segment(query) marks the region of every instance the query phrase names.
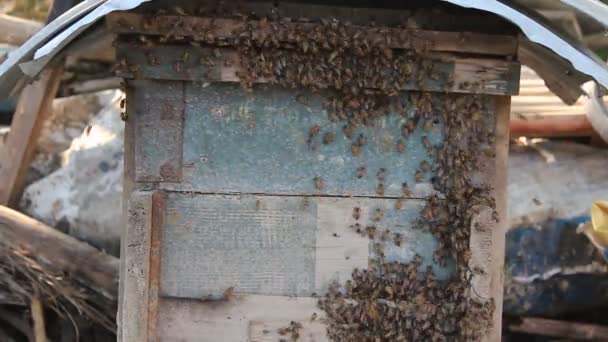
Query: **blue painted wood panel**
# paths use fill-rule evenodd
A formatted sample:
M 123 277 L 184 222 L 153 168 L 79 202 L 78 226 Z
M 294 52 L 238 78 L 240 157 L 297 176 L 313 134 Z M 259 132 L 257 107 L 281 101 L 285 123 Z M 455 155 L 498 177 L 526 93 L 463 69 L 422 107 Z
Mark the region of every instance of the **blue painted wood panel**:
M 405 114 L 393 112 L 377 121 L 374 127 L 357 127 L 350 140 L 343 133 L 344 122 L 331 122 L 324 107 L 325 97 L 307 92 L 297 92 L 270 85 L 257 86 L 251 94 L 235 84 L 204 84 L 188 83 L 185 96 L 184 161 L 185 184 L 167 186 L 173 189 L 217 193 L 317 194 L 355 196 L 376 196 L 379 182 L 383 184 L 385 197 L 402 197 L 402 184 L 406 181 L 417 197 L 428 195 L 431 189 L 429 171 L 423 175 L 421 184 L 416 185 L 415 174 L 424 160 L 432 167 L 432 160 L 423 144 L 423 136 L 427 136 L 432 145 L 441 143 L 442 124 L 438 120 L 427 133 L 422 129 L 423 121 L 418 122 L 418 127 L 407 139 L 401 136 L 402 126 L 417 113 L 405 96 L 394 100 L 403 102 L 408 108 Z M 361 134 L 366 139 L 359 156 L 353 156 L 352 148 Z M 310 140 L 311 128 L 317 124 L 320 128 L 319 134 Z M 330 132 L 334 138 L 331 144 L 323 144 L 323 138 Z M 318 190 L 314 181 L 318 177 L 324 180 L 324 188 Z M 401 139 L 406 145 L 404 153 L 400 153 L 397 146 Z M 380 169 L 385 169 L 383 181 L 379 181 L 377 175 Z M 358 179 L 358 170 L 365 167 L 366 175 Z M 443 95 L 436 94 L 440 101 Z

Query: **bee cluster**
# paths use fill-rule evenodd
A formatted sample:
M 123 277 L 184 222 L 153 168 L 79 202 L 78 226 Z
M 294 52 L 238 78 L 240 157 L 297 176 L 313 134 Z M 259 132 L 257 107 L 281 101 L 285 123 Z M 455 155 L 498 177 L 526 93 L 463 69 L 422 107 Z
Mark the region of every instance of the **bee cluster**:
M 496 209 L 490 188 L 473 180 L 481 165 L 478 150 L 494 149 L 494 137 L 492 132 L 493 120 L 489 115 L 478 115 L 484 110 L 481 99 L 474 96 L 464 96 L 437 94 L 433 96 L 433 108 L 427 108 L 429 115 L 424 122 L 439 120 L 443 123 L 444 144 L 437 146 L 429 145 L 429 152 L 435 153 L 433 167 L 427 160 L 420 163 L 419 172 L 432 171 L 435 188 L 441 195 L 429 196 L 416 224 L 416 229 L 425 229 L 434 235 L 439 244 L 434 261 L 439 264 L 445 264 L 448 259 L 456 263 L 456 275 L 447 281 L 438 281 L 430 268 L 421 273 L 422 258 L 417 255 L 412 263 L 387 261 L 383 250 L 389 243 L 401 248 L 403 241 L 401 235 L 379 227 L 383 218 L 382 209 L 376 209 L 370 216 L 370 224 L 363 227 L 359 221 L 362 211 L 358 207 L 353 209 L 353 217 L 357 222 L 351 227 L 357 233 L 372 240 L 374 255 L 367 270 L 353 270 L 352 279 L 343 284 L 333 284 L 326 296 L 319 300 L 319 306 L 326 312 L 329 324 L 328 333 L 333 341 L 404 341 L 419 340 L 442 341 L 464 341 L 479 340 L 491 325 L 494 306 L 492 300 L 477 297 L 471 283 L 472 274 L 484 272 L 469 268 L 470 256 L 470 231 L 473 219 L 482 208 Z M 424 129 L 425 124 L 412 124 L 405 128 L 411 133 L 419 127 Z M 410 195 L 407 183 L 403 183 L 404 200 Z M 403 199 L 397 199 L 395 206 L 397 210 L 401 208 Z M 383 172 L 379 172 L 377 177 L 382 178 Z
M 444 265 L 449 259 L 456 264 L 456 274 L 450 280 L 438 281 L 431 269 L 421 272 L 422 258 L 417 256 L 412 263 L 388 262 L 384 255 L 384 247 L 388 244 L 403 248 L 403 236 L 388 229 L 378 229 L 385 213 L 380 209 L 374 211 L 369 224 L 354 223 L 352 230 L 373 241 L 373 256 L 366 270 L 354 269 L 352 279 L 343 284 L 334 284 L 326 295 L 319 300 L 319 307 L 326 312 L 329 338 L 336 341 L 343 341 L 478 340 L 490 326 L 495 306 L 491 299 L 475 298 L 471 289 L 470 248 L 470 231 L 473 219 L 484 208 L 495 209 L 490 187 L 474 182 L 473 175 L 479 170 L 482 157 L 493 157 L 494 140 L 492 115 L 483 115 L 485 110 L 483 96 L 417 92 L 402 93 L 410 85 L 423 90 L 423 83 L 439 79 L 433 65 L 419 47 L 413 47 L 405 31 L 355 26 L 332 19 L 325 19 L 315 22 L 303 19 L 295 21 L 270 16 L 257 21 L 244 17 L 245 25 L 241 25 L 228 36 L 220 39 L 205 33 L 208 27 L 190 28 L 203 38 L 192 44 L 213 47 L 231 46 L 238 54 L 236 65 L 227 60 L 224 67 L 234 67 L 243 89 L 249 90 L 261 79 L 291 89 L 307 89 L 314 92 L 324 88 L 329 95 L 325 104 L 330 121 L 344 121 L 343 135 L 351 141 L 351 154 L 359 159 L 366 144 L 366 136 L 353 134 L 355 127 L 374 124 L 378 118 L 388 115 L 403 115 L 403 123 L 399 136 L 394 141 L 394 153 L 404 154 L 416 129 L 424 132 L 421 141 L 430 158 L 419 163 L 415 176 L 416 183 L 423 182 L 426 174 L 431 173 L 433 186 L 442 195 L 429 197 L 416 226 L 432 233 L 439 243 L 434 262 Z M 315 126 L 309 132 L 308 145 L 314 150 L 313 140 L 320 139 L 325 146 L 335 141 L 333 133 L 321 134 L 321 127 Z M 385 190 L 385 168 L 376 172 L 376 193 L 383 197 Z M 434 145 L 428 135 L 434 127 L 442 127 L 443 144 Z M 400 209 L 411 194 L 408 184 L 404 181 L 402 197 L 395 200 L 395 208 Z M 374 171 L 361 164 L 354 174 L 358 179 Z M 319 175 L 312 180 L 317 191 L 325 189 L 325 180 Z M 301 326 L 289 326 L 283 332 L 297 335 Z M 200 62 L 206 64 L 216 64 L 217 53 Z M 361 208 L 353 208 L 353 219 L 360 221 Z M 440 80 L 448 90 L 452 88 L 451 80 Z M 393 46 L 411 47 L 396 51 Z M 413 117 L 407 108 L 416 108 Z M 305 103 L 301 94 L 296 101 Z

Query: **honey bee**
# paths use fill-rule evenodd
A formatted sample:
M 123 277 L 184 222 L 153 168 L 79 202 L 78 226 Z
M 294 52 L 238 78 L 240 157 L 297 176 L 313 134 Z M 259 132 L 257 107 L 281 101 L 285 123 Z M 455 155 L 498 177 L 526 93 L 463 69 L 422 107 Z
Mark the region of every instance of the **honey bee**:
M 223 293 L 223 299 L 228 301 L 232 299 L 234 295 L 234 287 L 230 287 L 226 289 L 225 289 Z
M 358 179 L 365 177 L 367 173 L 366 174 L 366 170 L 365 166 L 360 166 L 357 170 L 357 178 L 360 178 Z
M 374 221 L 378 222 L 382 220 L 384 213 L 382 209 L 378 208 L 375 211 Z
M 396 148 L 397 152 L 403 154 L 405 152 L 406 146 L 405 142 L 403 140 L 399 140 L 397 143 Z
M 352 144 L 351 147 L 351 151 L 353 156 L 358 157 L 360 156 L 361 152 L 361 146 L 358 144 Z
M 383 183 L 379 183 L 376 188 L 376 193 L 379 195 L 383 196 L 385 192 L 384 184 Z
M 325 182 L 322 177 L 316 176 L 318 177 L 314 177 L 313 182 L 314 180 L 315 188 L 318 190 L 323 190 L 325 187 Z
M 361 211 L 359 207 L 355 207 L 353 210 L 353 217 L 355 220 L 359 220 L 360 218 Z

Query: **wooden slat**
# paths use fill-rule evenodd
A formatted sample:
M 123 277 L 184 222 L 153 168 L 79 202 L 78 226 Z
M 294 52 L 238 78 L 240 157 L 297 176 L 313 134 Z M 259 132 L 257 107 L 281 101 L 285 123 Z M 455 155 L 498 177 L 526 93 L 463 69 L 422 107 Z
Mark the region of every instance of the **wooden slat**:
M 550 90 L 562 99 L 566 104 L 573 104 L 585 93 L 580 87 L 582 84 L 592 79 L 592 78 L 579 72 L 567 61 L 557 56 L 551 51 L 544 47 L 534 43 L 523 37 L 520 37 L 518 56 L 521 63 L 531 68 L 543 79 Z
M 509 325 L 509 331 L 518 332 L 535 335 L 555 337 L 569 339 L 604 341 L 608 340 L 608 327 L 599 325 L 585 323 L 564 321 L 540 318 L 526 317 L 521 320 L 521 322 Z
M 17 107 L 6 143 L 0 154 L 0 200 L 0 204 L 15 207 L 18 203 L 23 189 L 28 168 L 36 148 L 37 143 L 44 121 L 50 113 L 52 101 L 56 95 L 63 71 L 62 67 L 54 67 L 43 72 L 38 80 L 24 88 Z
M 124 342 L 137 341 L 148 341 L 149 314 L 148 309 L 149 292 L 151 240 L 152 213 L 152 192 L 137 191 L 130 194 L 128 212 L 128 221 L 123 242 L 125 253 L 121 259 L 122 263 L 121 268 L 121 292 L 120 315 L 121 319 L 120 324 L 119 340 Z
M 123 34 L 168 35 L 182 37 L 191 37 L 202 41 L 209 35 L 222 39 L 235 36 L 233 32 L 237 32 L 248 25 L 259 26 L 259 21 L 245 21 L 230 19 L 197 17 L 191 16 L 149 16 L 133 13 L 124 13 L 116 12 L 108 15 L 106 20 L 109 27 L 113 32 Z M 515 55 L 517 51 L 517 38 L 510 36 L 489 35 L 480 33 L 435 31 L 411 29 L 385 28 L 376 28 L 377 32 L 370 37 L 372 39 L 383 40 L 387 34 L 397 37 L 404 37 L 402 41 L 397 40 L 391 41 L 390 48 L 407 49 L 415 48 L 446 52 L 460 52 L 474 54 L 505 56 Z M 287 29 L 297 29 L 304 33 L 310 31 L 314 24 L 308 23 L 290 23 L 280 24 Z M 272 32 L 269 25 L 258 31 L 261 36 L 268 35 Z M 287 42 L 293 42 L 290 37 L 285 37 Z M 350 26 L 354 30 L 362 27 Z
M 160 336 L 162 341 L 189 341 L 206 342 L 229 341 L 292 341 L 290 333 L 280 337 L 276 328 L 288 326 L 291 321 L 302 324 L 299 341 L 329 342 L 324 323 L 325 313 L 317 307 L 317 299 L 308 297 L 295 297 L 248 295 L 236 295 L 227 301 L 214 301 L 188 300 L 169 298 L 161 298 L 160 328 Z M 314 314 L 317 318 L 312 320 Z
M 479 169 L 473 174 L 491 188 L 490 196 L 495 199 L 495 211 L 499 219 L 497 223 L 492 217 L 492 208 L 486 207 L 472 217 L 470 239 L 471 258 L 469 262 L 470 269 L 480 269 L 482 272 L 474 272 L 471 281 L 471 296 L 479 301 L 493 300 L 495 307 L 493 314 L 491 327 L 484 335 L 481 341 L 500 341 L 502 319 L 503 277 L 505 242 L 505 233 L 507 229 L 507 220 L 506 195 L 507 191 L 506 174 L 508 160 L 510 97 L 504 96 L 492 97 L 493 114 L 495 119 L 493 121 L 494 126 L 488 130 L 495 132 L 494 158 L 485 156 L 480 158 Z M 480 225 L 484 229 L 475 229 L 475 225 Z
M 165 220 L 165 197 L 163 193 L 159 192 L 154 192 L 152 198 L 150 236 L 149 269 L 148 277 L 149 281 L 148 290 L 148 341 L 152 342 L 159 341 L 158 321 L 159 311 L 159 300 L 161 281 L 161 275 L 163 235 L 162 231 Z
M 197 47 L 186 45 L 160 45 L 152 47 L 123 42 L 118 44 L 117 52 L 119 60 L 123 60 L 123 68 L 118 69 L 118 75 L 127 78 L 213 82 L 239 82 L 240 78 L 236 74 L 240 59 L 237 52 L 227 48 L 217 49 Z M 518 63 L 504 61 L 493 59 L 457 57 L 453 55 L 434 54 L 432 58 L 433 70 L 437 71 L 435 77 L 428 77 L 417 83 L 415 75 L 407 84 L 403 85 L 402 90 L 417 90 L 462 93 L 479 93 L 497 95 L 517 95 L 519 91 L 519 79 L 520 67 Z M 208 66 L 201 63 L 201 59 L 216 58 L 214 54 L 218 49 L 221 55 L 213 66 Z M 268 83 L 267 79 L 257 79 L 257 83 Z M 387 73 L 394 72 L 390 69 L 386 69 Z M 189 56 L 186 60 L 182 56 Z M 367 85 L 371 88 L 375 85 Z M 324 87 L 323 83 L 318 86 Z

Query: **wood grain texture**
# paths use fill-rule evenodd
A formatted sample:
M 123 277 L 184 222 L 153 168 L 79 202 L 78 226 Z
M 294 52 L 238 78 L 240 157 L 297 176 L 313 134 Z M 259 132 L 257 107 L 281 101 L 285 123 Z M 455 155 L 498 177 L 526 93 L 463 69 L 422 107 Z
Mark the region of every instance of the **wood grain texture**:
M 148 341 L 152 342 L 159 341 L 159 304 L 162 270 L 163 230 L 165 219 L 166 197 L 164 193 L 156 191 L 152 195 L 151 221 L 150 230 L 149 272 L 148 273 L 148 304 L 147 302 L 148 325 L 147 329 L 148 333 Z
M 125 123 L 124 142 L 124 151 L 123 190 L 121 206 L 122 206 L 122 229 L 120 249 L 120 276 L 118 305 L 119 309 L 117 315 L 117 342 L 129 341 L 122 335 L 130 322 L 125 315 L 125 312 L 129 310 L 126 306 L 133 304 L 133 299 L 125 297 L 132 296 L 137 299 L 137 292 L 133 292 L 133 287 L 128 295 L 126 293 L 128 281 L 133 281 L 133 279 L 127 281 L 128 267 L 127 259 L 131 258 L 130 254 L 136 251 L 128 251 L 127 246 L 134 241 L 129 242 L 129 204 L 131 195 L 136 188 L 135 177 L 135 134 L 134 115 L 129 119 L 129 114 L 135 111 L 134 102 L 130 101 L 126 103 L 124 110 L 127 118 Z M 133 96 L 134 89 L 127 81 L 125 90 L 127 98 Z M 128 300 L 132 301 L 129 304 Z
M 39 135 L 42 129 L 42 123 L 50 114 L 52 101 L 56 95 L 63 72 L 63 67 L 54 67 L 43 72 L 37 81 L 25 87 L 22 92 L 13 119 L 8 137 L 0 153 L 0 204 L 15 207 L 18 203 L 25 184 L 25 178 L 36 148 Z
M 110 30 L 118 34 L 170 35 L 190 38 L 203 41 L 210 35 L 219 39 L 234 37 L 234 32 L 238 32 L 248 26 L 259 27 L 256 33 L 260 36 L 272 35 L 270 25 L 260 25 L 258 21 L 244 21 L 232 19 L 168 15 L 150 16 L 134 13 L 126 13 L 116 12 L 108 15 L 106 19 L 106 23 Z M 516 55 L 517 50 L 517 40 L 514 36 L 482 34 L 484 33 L 436 31 L 429 30 L 376 27 L 376 33 L 369 36 L 369 40 L 382 39 L 388 34 L 405 38 L 401 41 L 392 41 L 390 47 L 396 49 L 415 49 L 446 52 L 461 52 L 475 54 L 506 56 Z M 304 23 L 290 22 L 281 24 L 286 30 L 295 29 L 305 32 L 309 31 L 314 27 L 314 23 Z M 285 37 L 284 43 L 290 43 L 294 42 L 295 37 Z M 364 27 L 350 26 L 353 31 Z
M 163 45 L 149 46 L 135 43 L 119 42 L 117 48 L 117 59 L 128 67 L 117 70 L 118 75 L 125 78 L 204 82 L 225 82 L 238 83 L 237 68 L 240 62 L 239 55 L 233 50 L 229 48 L 214 48 L 198 47 L 187 45 Z M 426 91 L 504 95 L 517 95 L 519 87 L 519 64 L 502 60 L 471 56 L 458 57 L 448 54 L 435 53 L 428 56 L 433 69 L 437 71 L 432 78 L 425 75 L 420 82 L 416 81 L 417 76 L 412 76 L 411 81 L 402 86 L 402 90 L 421 90 Z M 206 65 L 200 60 L 216 59 L 215 55 L 216 51 L 220 51 L 221 57 L 217 58 L 213 66 Z M 255 83 L 269 83 L 269 79 L 257 79 Z M 395 71 L 388 68 L 382 72 L 391 73 Z M 373 84 L 363 85 L 374 89 Z M 414 68 L 415 74 L 419 68 Z M 182 56 L 189 56 L 185 60 Z M 321 89 L 325 86 L 320 84 Z
M 148 341 L 148 312 L 150 261 L 152 214 L 152 192 L 135 191 L 129 195 L 128 220 L 124 239 L 125 247 L 124 262 L 121 281 L 122 285 L 122 300 L 120 306 L 121 326 L 120 337 L 124 342 L 137 341 Z
M 318 342 L 329 341 L 325 334 L 325 328 L 322 323 L 324 316 L 323 312 L 317 308 L 317 298 L 294 298 L 278 296 L 237 295 L 229 301 L 219 302 L 206 302 L 195 300 L 162 298 L 161 302 L 160 331 L 161 341 L 195 341 L 199 342 L 240 341 L 260 342 L 265 341 L 278 341 L 278 329 L 287 325 L 292 321 L 301 323 L 304 327 L 300 332 L 301 337 L 298 341 L 313 341 Z M 288 342 L 292 338 L 288 335 L 284 337 Z M 318 317 L 311 322 L 314 313 Z

